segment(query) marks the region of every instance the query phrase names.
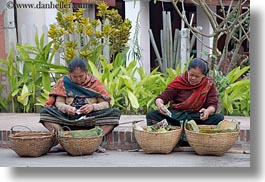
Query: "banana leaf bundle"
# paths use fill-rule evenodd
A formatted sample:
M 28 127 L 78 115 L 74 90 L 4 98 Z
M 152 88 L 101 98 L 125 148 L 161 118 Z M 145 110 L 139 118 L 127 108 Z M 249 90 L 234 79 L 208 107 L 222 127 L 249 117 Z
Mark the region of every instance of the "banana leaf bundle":
M 190 120 L 186 122 L 186 129 L 200 133 L 222 133 L 231 132 L 235 132 L 239 130 L 239 123 L 235 121 L 232 121 L 224 120 L 220 122 L 219 122 L 217 126 L 212 128 L 200 128 L 196 123 L 194 120 Z
M 103 130 L 98 126 L 97 126 L 93 128 L 88 130 L 81 130 L 65 131 L 59 131 L 59 135 L 63 137 L 66 135 L 71 136 L 74 138 L 85 138 L 96 137 L 102 135 L 103 135 Z
M 199 132 L 200 130 L 200 129 L 194 120 L 190 120 L 186 122 L 186 127 L 187 129 L 192 131 Z

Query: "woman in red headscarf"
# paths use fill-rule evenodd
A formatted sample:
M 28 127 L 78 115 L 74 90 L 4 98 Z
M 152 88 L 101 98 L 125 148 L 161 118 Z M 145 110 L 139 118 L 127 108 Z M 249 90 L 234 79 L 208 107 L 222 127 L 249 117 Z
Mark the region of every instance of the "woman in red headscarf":
M 202 59 L 198 58 L 194 58 L 190 63 L 187 71 L 180 75 L 175 78 L 159 96 L 155 99 L 155 103 L 157 107 L 157 110 L 149 111 L 146 116 L 147 122 L 148 125 L 152 125 L 164 119 L 167 119 L 168 123 L 175 126 L 180 125 L 180 121 L 184 121 L 193 119 L 198 124 L 213 125 L 217 124 L 225 118 L 222 114 L 216 113 L 217 109 L 218 101 L 218 95 L 213 79 L 207 76 L 208 70 L 208 63 Z M 168 116 L 166 106 L 169 102 L 169 106 L 168 110 L 173 114 Z

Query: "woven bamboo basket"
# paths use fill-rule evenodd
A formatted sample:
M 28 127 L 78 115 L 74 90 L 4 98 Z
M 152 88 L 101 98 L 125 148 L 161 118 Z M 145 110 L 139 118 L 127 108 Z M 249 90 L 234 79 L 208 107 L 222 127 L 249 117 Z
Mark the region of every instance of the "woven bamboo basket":
M 234 144 L 239 135 L 239 129 L 235 132 L 215 133 L 198 133 L 193 131 L 187 130 L 185 125 L 184 129 L 186 136 L 188 142 L 198 155 L 210 155 L 221 156 L 231 148 Z M 211 129 L 216 127 L 216 125 L 198 125 L 199 128 Z
M 96 151 L 98 147 L 101 143 L 103 138 L 103 135 L 98 136 L 94 137 L 84 138 L 76 138 L 72 136 L 71 131 L 64 131 L 64 136 L 57 135 L 57 137 L 60 143 L 67 153 L 72 156 L 78 156 L 87 155 L 91 154 Z
M 166 133 L 149 132 L 140 130 L 135 127 L 134 128 L 134 134 L 137 142 L 143 150 L 144 153 L 160 153 L 167 154 L 171 153 L 174 148 L 179 140 L 181 136 L 182 127 L 175 127 L 174 130 L 165 132 Z
M 47 153 L 55 142 L 55 134 L 48 132 L 38 132 L 26 131 L 14 133 L 13 129 L 14 127 L 11 128 L 11 133 L 9 136 L 9 146 L 12 150 L 16 152 L 16 154 L 22 157 L 38 157 L 43 155 Z

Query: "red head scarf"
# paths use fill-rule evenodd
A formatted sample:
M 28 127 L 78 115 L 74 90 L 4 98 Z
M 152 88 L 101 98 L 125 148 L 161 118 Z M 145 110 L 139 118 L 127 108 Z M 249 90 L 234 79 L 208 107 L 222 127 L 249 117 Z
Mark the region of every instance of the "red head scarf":
M 204 77 L 199 84 L 195 85 L 191 85 L 188 80 L 188 73 L 187 71 L 182 74 L 183 75 L 178 76 L 170 83 L 169 83 L 168 87 L 177 89 L 186 90 L 193 90 L 193 92 L 189 98 L 183 102 L 182 103 L 174 104 L 170 107 L 173 109 L 180 110 L 199 111 L 202 107 L 206 99 L 207 94 L 211 87 L 213 83 L 212 79 L 208 77 Z

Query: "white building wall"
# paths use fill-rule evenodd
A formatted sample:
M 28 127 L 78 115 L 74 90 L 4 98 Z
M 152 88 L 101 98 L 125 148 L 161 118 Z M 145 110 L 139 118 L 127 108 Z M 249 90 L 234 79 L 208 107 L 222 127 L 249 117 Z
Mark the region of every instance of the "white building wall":
M 137 19 L 137 17 L 140 11 L 140 19 L 139 17 L 140 28 L 138 36 L 139 45 L 141 49 L 142 56 L 141 60 L 138 60 L 139 62 L 138 66 L 143 66 L 146 70 L 147 73 L 150 73 L 150 41 L 148 31 L 150 26 L 149 15 L 149 0 L 125 0 L 125 18 L 128 18 L 131 22 L 132 20 L 132 26 L 129 43 L 131 46 L 133 43 L 133 38 L 135 31 Z M 133 57 L 129 57 L 127 61 L 132 61 Z
M 209 35 L 213 33 L 213 30 L 208 19 L 202 9 L 198 6 L 197 7 L 197 26 L 201 26 L 202 28 L 202 32 L 205 34 Z M 202 52 L 206 52 L 209 54 L 213 53 L 212 52 L 209 48 L 205 47 L 198 39 L 197 41 L 197 57 L 202 58 L 207 60 L 207 55 L 206 55 Z M 208 46 L 212 47 L 213 39 L 213 38 L 204 37 L 200 37 L 204 44 L 205 44 Z M 210 6 L 213 11 L 215 11 L 216 7 L 217 6 Z
M 129 43 L 131 46 L 133 43 L 133 38 L 135 31 L 136 23 L 138 14 L 140 11 L 140 28 L 138 36 L 139 45 L 142 51 L 142 57 L 138 66 L 143 66 L 149 74 L 150 70 L 150 41 L 148 31 L 150 27 L 149 12 L 149 0 L 125 0 L 125 17 L 132 21 L 132 26 Z M 34 26 L 36 26 L 40 36 L 43 32 L 43 25 L 49 26 L 51 24 L 56 22 L 56 19 L 55 19 L 57 11 L 55 8 L 48 9 L 40 8 L 17 8 L 18 36 L 19 42 L 27 42 L 32 45 L 34 43 L 34 39 L 35 33 Z M 206 34 L 212 34 L 212 29 L 205 15 L 201 9 L 197 6 L 197 26 L 202 26 L 202 31 Z M 24 0 L 17 0 L 17 4 L 34 4 L 36 7 L 40 2 L 43 4 L 53 2 L 51 3 L 56 4 L 56 0 L 51 0 L 47 2 L 46 0 L 30 0 L 32 1 Z M 202 53 L 205 51 L 211 54 L 211 50 L 204 46 L 197 40 L 197 56 L 205 59 L 208 57 Z M 206 45 L 211 46 L 212 44 L 212 38 L 203 37 L 202 40 Z M 27 37 L 21 37 L 21 33 L 20 33 L 22 25 L 25 25 Z M 88 16 L 91 17 L 91 12 L 87 10 Z M 130 61 L 134 58 L 128 58 L 127 62 Z M 212 6 L 212 9 L 215 10 L 215 6 Z
M 24 0 L 17 0 L 17 20 L 18 26 L 17 24 L 18 32 L 18 40 L 21 44 L 22 42 L 26 42 L 32 45 L 34 44 L 35 33 L 36 31 L 34 27 L 35 25 L 36 27 L 40 37 L 43 32 L 43 25 L 44 25 L 48 26 L 56 21 L 55 17 L 57 12 L 56 8 L 44 9 L 46 8 L 41 8 L 43 4 L 48 4 L 53 3 L 55 6 L 56 2 L 55 0 L 48 0 L 50 1 L 43 0 L 30 0 L 32 1 Z M 22 37 L 21 35 L 21 31 L 22 27 L 25 27 L 24 33 L 28 34 L 27 35 Z M 35 6 L 31 8 L 27 7 L 22 8 L 22 4 L 25 5 L 31 4 Z M 21 8 L 18 8 L 19 5 Z

